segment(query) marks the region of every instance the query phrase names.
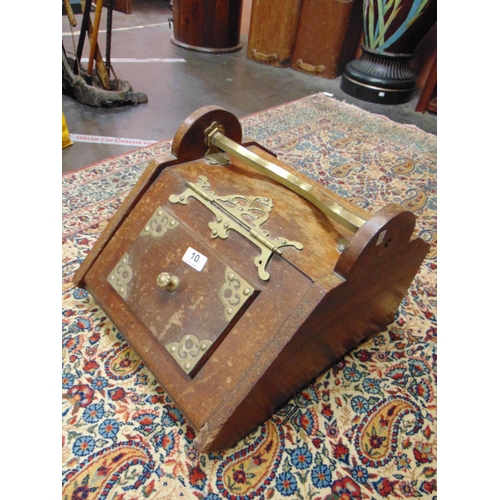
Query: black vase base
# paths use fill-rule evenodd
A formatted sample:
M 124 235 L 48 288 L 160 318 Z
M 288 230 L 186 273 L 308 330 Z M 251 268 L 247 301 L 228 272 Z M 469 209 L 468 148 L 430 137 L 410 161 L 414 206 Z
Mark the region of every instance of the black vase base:
M 352 96 L 365 101 L 381 104 L 401 104 L 410 101 L 416 86 L 416 76 L 409 63 L 414 54 L 401 54 L 370 49 L 361 44 L 362 53 L 360 58 L 349 62 L 345 68 L 340 86 L 343 91 Z
M 411 88 L 402 89 L 386 88 L 372 85 L 352 79 L 344 73 L 341 80 L 340 87 L 346 94 L 364 101 L 380 104 L 402 104 L 408 102 L 412 99 L 415 87 Z

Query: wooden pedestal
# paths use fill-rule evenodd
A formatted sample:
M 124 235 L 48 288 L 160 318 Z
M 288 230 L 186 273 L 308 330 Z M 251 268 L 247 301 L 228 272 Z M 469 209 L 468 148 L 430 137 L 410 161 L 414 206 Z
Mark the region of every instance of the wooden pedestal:
M 252 7 L 247 52 L 247 57 L 258 62 L 278 67 L 290 67 L 302 2 L 302 0 L 280 0 L 279 7 L 273 0 L 253 0 Z
M 354 0 L 333 0 L 325 2 L 324 0 L 304 0 L 300 17 L 294 48 L 291 67 L 295 70 L 326 78 L 333 78 L 339 75 L 338 69 L 345 37 L 349 24 L 350 16 Z
M 242 48 L 240 41 L 240 32 L 242 5 L 242 0 L 214 0 L 210 1 L 198 0 L 173 0 L 172 8 L 174 27 L 174 32 L 170 42 L 174 44 L 191 50 L 214 53 L 224 53 L 237 51 Z

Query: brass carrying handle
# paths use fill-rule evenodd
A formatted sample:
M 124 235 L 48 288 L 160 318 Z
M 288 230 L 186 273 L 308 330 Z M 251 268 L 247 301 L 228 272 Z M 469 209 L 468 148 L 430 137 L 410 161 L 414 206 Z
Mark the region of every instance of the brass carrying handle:
M 275 62 L 279 59 L 278 58 L 277 54 L 269 54 L 269 55 L 258 52 L 254 49 L 252 49 L 251 56 L 260 61 L 267 62 Z
M 218 152 L 217 148 L 242 161 L 246 164 L 283 185 L 312 203 L 328 217 L 337 222 L 352 232 L 356 232 L 366 221 L 346 208 L 329 198 L 317 188 L 277 165 L 262 158 L 224 135 L 224 128 L 215 121 L 205 132 L 206 144 L 209 148 L 207 155 Z
M 301 58 L 296 61 L 297 66 L 302 69 L 308 72 L 315 73 L 320 73 L 318 74 L 324 73 L 325 69 L 326 69 L 324 65 L 316 65 L 316 66 L 303 62 Z

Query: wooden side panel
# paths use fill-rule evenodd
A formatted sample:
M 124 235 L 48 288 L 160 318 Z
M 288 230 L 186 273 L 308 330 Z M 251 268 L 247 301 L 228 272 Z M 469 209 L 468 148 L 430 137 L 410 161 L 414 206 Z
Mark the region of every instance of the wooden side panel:
M 113 0 L 113 10 L 115 10 L 126 14 L 130 14 L 132 11 L 132 0 Z
M 253 0 L 250 23 L 247 53 L 248 59 L 278 67 L 290 67 L 299 19 L 302 0 L 282 0 L 278 2 L 271 0 Z
M 147 190 L 163 169 L 178 162 L 177 158 L 170 154 L 160 156 L 151 161 L 107 225 L 94 245 L 82 264 L 75 273 L 72 280 L 75 286 L 85 289 L 85 276 L 86 274 L 121 224 L 128 216 L 142 196 Z
M 296 70 L 325 78 L 333 78 L 339 75 L 338 67 L 353 5 L 353 0 L 303 0 L 303 4 L 298 27 L 291 67 Z
M 258 376 L 253 386 L 240 385 L 230 401 L 226 399 L 216 412 L 217 417 L 209 420 L 197 437 L 197 444 L 202 451 L 224 449 L 230 446 L 268 418 L 278 406 L 284 403 L 299 389 L 324 370 L 332 363 L 371 335 L 382 330 L 391 322 L 405 294 L 429 249 L 429 245 L 419 238 L 412 238 L 415 218 L 411 213 L 391 205 L 376 214 L 369 230 L 354 242 L 352 251 L 344 260 L 342 269 L 347 275 L 347 280 L 335 273 L 314 284 L 286 323 L 282 326 L 275 339 L 280 339 L 283 348 L 272 362 L 266 366 L 261 363 L 252 368 Z M 357 257 L 351 262 L 354 253 Z
M 353 3 L 349 20 L 349 23 L 345 35 L 340 57 L 337 64 L 337 74 L 341 76 L 348 62 L 355 58 L 358 49 L 362 40 L 362 33 L 363 17 L 362 12 L 363 0 L 353 0 Z

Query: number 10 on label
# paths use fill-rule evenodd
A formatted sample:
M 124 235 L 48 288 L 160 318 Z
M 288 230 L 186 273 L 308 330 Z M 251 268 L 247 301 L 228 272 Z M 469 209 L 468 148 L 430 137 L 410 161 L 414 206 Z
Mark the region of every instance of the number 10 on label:
M 205 265 L 207 261 L 207 257 L 201 254 L 197 251 L 190 247 L 189 247 L 185 253 L 182 259 L 183 261 L 198 271 L 202 271 L 202 270 Z

